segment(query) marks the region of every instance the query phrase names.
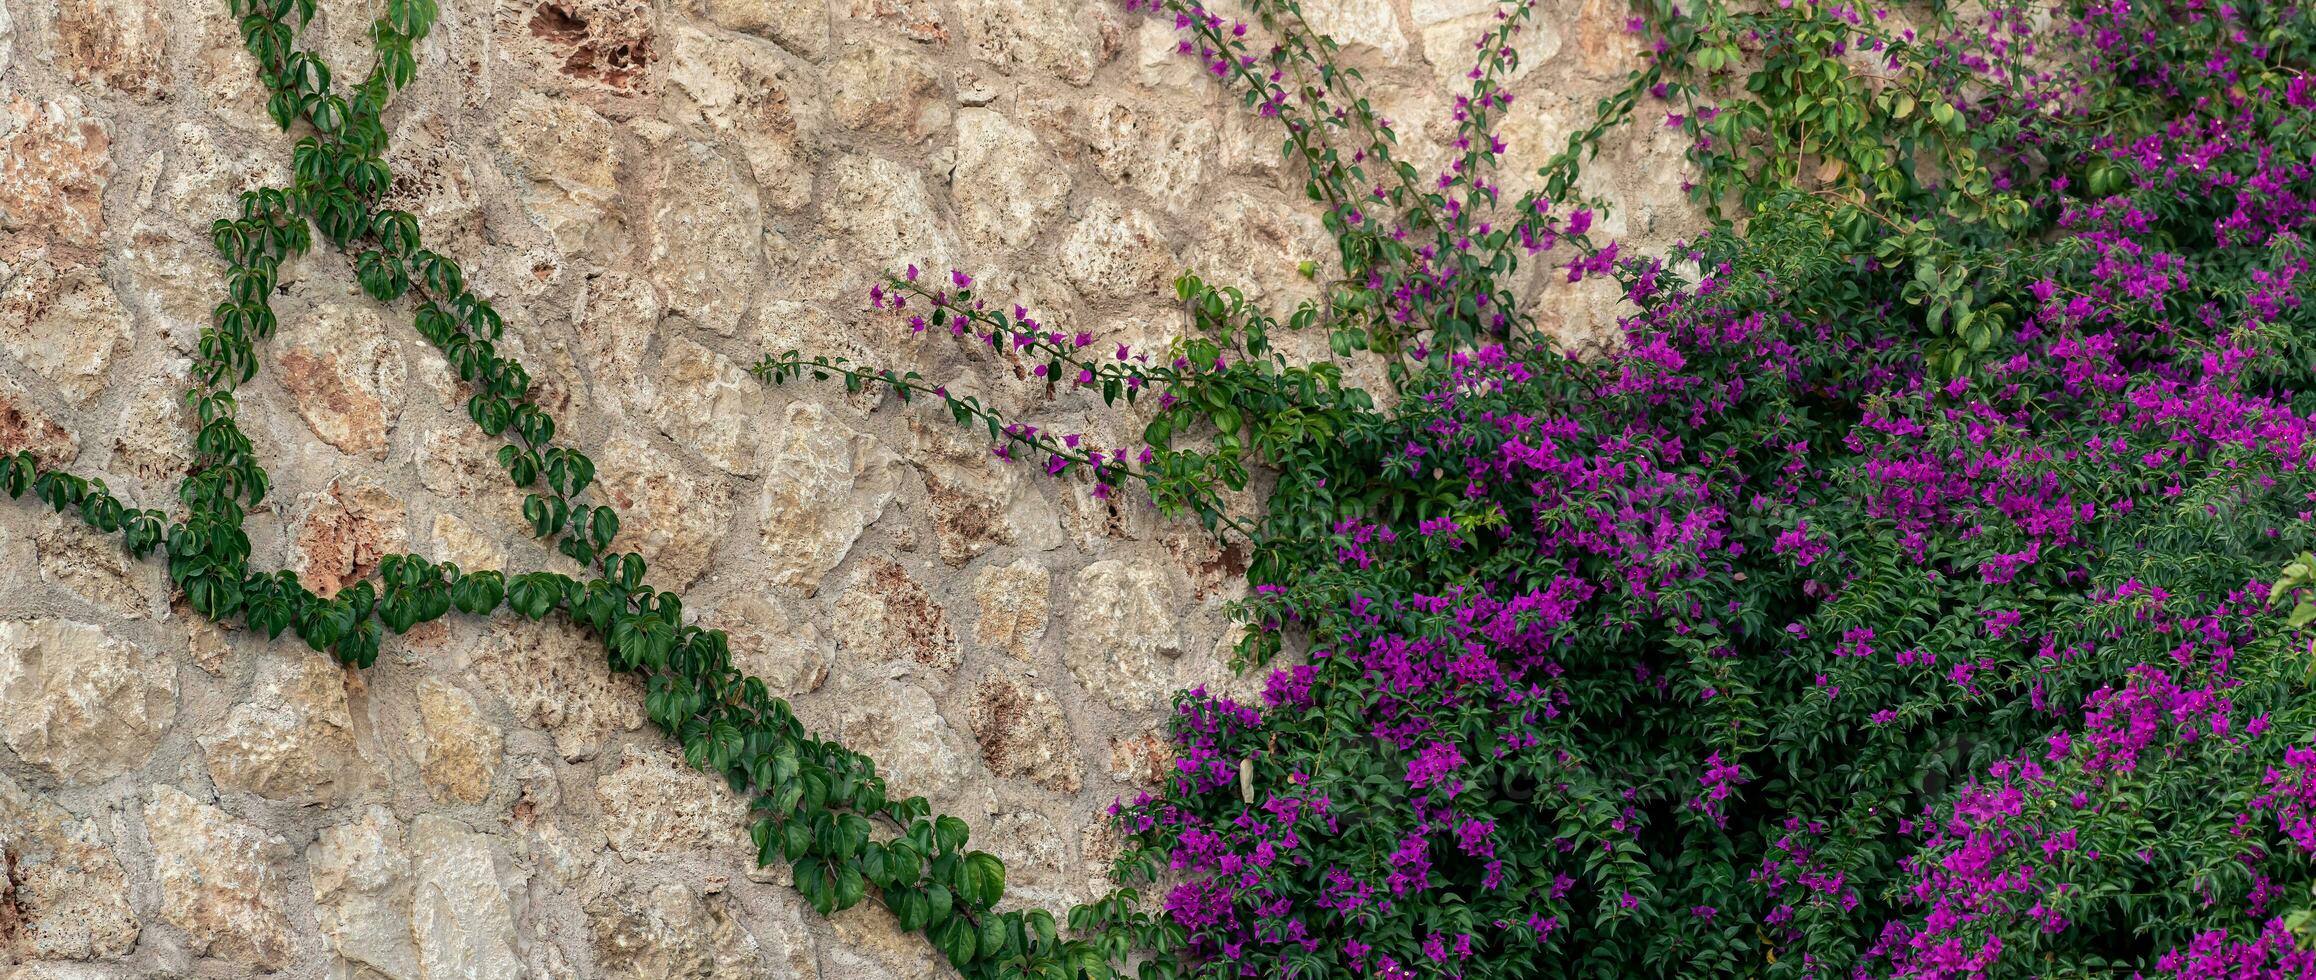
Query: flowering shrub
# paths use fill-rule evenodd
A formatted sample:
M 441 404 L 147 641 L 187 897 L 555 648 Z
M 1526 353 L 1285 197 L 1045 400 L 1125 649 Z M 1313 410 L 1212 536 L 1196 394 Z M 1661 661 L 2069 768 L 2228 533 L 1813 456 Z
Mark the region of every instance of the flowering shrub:
M 2300 298 L 2316 211 L 2316 27 L 2302 6 L 2197 0 L 1917 11 L 1917 25 L 1852 5 L 1643 5 L 1650 59 L 1542 171 L 1541 192 L 1506 201 L 1492 182 L 1525 0 L 1480 39 L 1443 173 L 1420 174 L 1292 1 L 1249 0 L 1246 24 L 1182 0 L 1129 0 L 1180 29 L 1182 48 L 1283 128 L 1341 250 L 1325 290 L 1283 319 L 1187 274 L 1176 287 L 1196 333 L 1167 350 L 1106 349 L 975 295 L 970 274 L 904 272 L 869 297 L 921 334 L 973 343 L 1112 402 L 1155 400 L 1140 446 L 1114 447 L 1008 420 L 926 378 L 789 352 L 756 365 L 767 381 L 809 374 L 937 401 L 1011 460 L 1151 498 L 1253 544 L 1244 665 L 1270 672 L 1259 706 L 1189 690 L 1176 699 L 1174 778 L 1115 810 L 1132 839 L 1118 876 L 1164 892 L 1155 916 L 1127 888 L 1067 914 L 1001 909 L 1005 868 L 921 798 L 890 800 L 871 759 L 812 736 L 621 550 L 617 511 L 587 498 L 594 463 L 555 439 L 521 364 L 495 349 L 507 325 L 405 213 L 386 209 L 384 105 L 411 80 L 434 0 L 385 0 L 370 74 L 349 90 L 294 39 L 314 0 L 231 0 L 280 126 L 303 127 L 290 186 L 252 191 L 212 231 L 229 287 L 195 354 L 196 457 L 171 516 L 21 453 L 0 458 L 0 483 L 162 557 L 193 610 L 369 665 L 384 636 L 452 613 L 566 617 L 601 638 L 612 665 L 645 680 L 647 715 L 750 800 L 753 842 L 823 914 L 876 900 L 969 977 L 1244 976 L 2303 976 L 2316 969 L 2316 710 L 2303 695 L 2316 663 L 2296 631 L 2316 617 L 2316 557 L 2294 549 L 2316 531 L 2314 325 Z M 414 326 L 454 367 L 535 532 L 580 572 L 467 570 L 405 554 L 330 597 L 252 566 L 243 520 L 271 485 L 234 417 L 286 258 L 315 247 L 317 230 L 379 302 L 412 301 Z M 1589 236 L 1597 204 L 1567 198 L 1600 134 L 1646 108 L 1690 137 L 1700 199 L 1729 218 L 1666 256 L 1630 256 Z M 1534 330 L 1517 270 L 1548 255 L 1572 281 L 1612 276 L 1632 305 L 1618 348 L 1592 360 L 1561 356 Z M 1292 362 L 1271 339 L 1301 329 L 1386 360 L 1394 398 L 1347 387 L 1336 364 Z M 1276 473 L 1258 510 L 1242 506 L 1254 466 Z
M 1162 357 L 1106 357 L 949 284 L 902 276 L 875 303 L 1115 398 L 1160 395 L 1144 446 L 1112 450 L 1000 422 L 934 387 L 962 422 L 982 418 L 1006 455 L 1110 485 L 1139 480 L 1163 503 L 1254 541 L 1245 661 L 1271 671 L 1260 705 L 1193 690 L 1177 698 L 1175 777 L 1115 812 L 1139 845 L 1127 859 L 1166 893 L 1151 973 L 1202 976 L 2303 976 L 2316 969 L 2316 710 L 2303 695 L 2315 662 L 2274 602 L 2309 585 L 2316 560 L 2281 570 L 2316 527 L 2314 325 L 2299 296 L 2316 209 L 2315 28 L 2303 6 L 2172 2 L 1926 12 L 1908 29 L 1886 10 L 1836 5 L 1655 7 L 1635 21 L 1653 55 L 1601 124 L 1656 106 L 1690 139 L 1700 198 L 1730 218 L 1665 256 L 1635 257 L 1587 238 L 1592 210 L 1562 198 L 1596 129 L 1546 166 L 1543 193 L 1507 202 L 1489 180 L 1524 3 L 1509 3 L 1479 53 L 1445 173 L 1417 174 L 1291 3 L 1252 2 L 1253 30 L 1187 2 L 1159 3 L 1193 56 L 1284 125 L 1342 244 L 1342 276 L 1283 323 L 1391 359 L 1393 408 L 1271 349 L 1280 321 L 1191 275 L 1178 286 L 1199 333 Z M 1613 275 L 1634 307 L 1614 352 L 1572 360 L 1535 335 L 1512 286 L 1519 261 L 1556 250 L 1570 280 Z M 1224 506 L 1251 461 L 1279 474 L 1259 518 Z M 793 357 L 763 366 L 775 380 L 809 367 Z

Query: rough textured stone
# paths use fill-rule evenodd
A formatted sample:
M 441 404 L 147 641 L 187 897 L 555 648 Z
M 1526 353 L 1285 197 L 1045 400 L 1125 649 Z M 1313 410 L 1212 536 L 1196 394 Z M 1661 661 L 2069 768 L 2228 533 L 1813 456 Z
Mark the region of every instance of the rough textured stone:
M 78 456 L 79 440 L 47 411 L 22 387 L 8 377 L 0 376 L 0 452 L 11 453 L 29 451 L 45 466 L 54 467 L 67 464 Z
M 38 250 L 13 262 L 0 258 L 0 349 L 51 382 L 72 406 L 84 406 L 101 391 L 113 360 L 128 347 L 129 314 L 110 286 L 91 267 L 57 263 Z
M 1156 297 L 1162 292 L 1177 271 L 1178 262 L 1160 229 L 1148 214 L 1102 198 L 1086 208 L 1080 220 L 1061 245 L 1059 259 L 1063 275 L 1087 298 L 1113 301 Z
M 721 28 L 764 37 L 805 58 L 818 60 L 829 44 L 830 26 L 828 0 L 694 0 L 707 19 Z
M 1172 102 L 1129 101 L 1106 95 L 1091 99 L 1082 111 L 1061 116 L 1078 131 L 1096 171 L 1115 187 L 1138 190 L 1174 210 L 1185 209 L 1201 198 L 1203 182 L 1213 169 L 1217 143 L 1215 127 L 1204 114 Z
M 93 821 L 76 820 L 72 815 L 0 774 L 0 964 L 26 960 L 80 960 L 113 958 L 128 953 L 135 945 L 141 932 L 123 867 Z
M 144 825 L 154 858 L 154 875 L 160 887 L 160 917 L 185 933 L 192 951 L 268 972 L 287 966 L 295 947 L 287 893 L 291 848 L 287 841 L 163 784 L 150 789 L 144 809 Z
M 950 32 L 943 16 L 941 5 L 933 0 L 841 0 L 844 18 L 850 21 L 876 23 L 880 30 L 891 31 L 918 44 L 943 45 L 949 40 Z
M 130 392 L 115 428 L 108 471 L 140 479 L 150 488 L 172 487 L 191 464 L 193 434 L 190 416 L 181 395 L 186 380 L 173 374 L 143 382 Z
M 58 619 L 0 621 L 0 703 L 8 707 L 0 716 L 0 737 L 20 758 L 67 783 L 97 782 L 142 766 L 176 717 L 177 675 L 167 659 L 91 624 Z
M 832 94 L 831 107 L 836 122 L 850 130 L 894 135 L 909 142 L 922 142 L 947 129 L 953 113 L 952 100 L 941 76 L 906 49 L 873 41 L 850 44 L 827 69 Z
M 787 697 L 817 691 L 827 679 L 833 656 L 830 642 L 814 624 L 793 614 L 781 601 L 749 591 L 721 601 L 713 612 L 705 616 L 704 626 L 726 630 L 735 669 L 763 680 L 773 693 Z
M 611 846 L 624 854 L 637 857 L 713 847 L 734 848 L 746 845 L 747 803 L 719 779 L 688 767 L 674 751 L 627 748 L 617 768 L 596 781 L 596 798 L 603 814 L 603 825 Z
M 940 680 L 954 673 L 961 662 L 961 651 L 942 607 L 899 565 L 885 558 L 872 559 L 854 576 L 836 603 L 836 631 L 845 656 L 873 663 L 906 662 Z
M 841 680 L 830 685 L 820 702 L 833 708 L 828 731 L 848 746 L 877 760 L 879 772 L 886 776 L 892 799 L 921 794 L 936 798 L 955 793 L 969 778 L 972 753 L 964 739 L 944 720 L 930 694 L 908 680 L 859 679 L 840 674 Z
M 361 297 L 344 301 L 323 301 L 301 310 L 294 304 L 282 304 L 278 335 L 267 344 L 281 385 L 290 395 L 300 417 L 319 438 L 345 454 L 383 460 L 389 437 L 403 407 L 407 374 L 398 343 L 388 337 L 375 303 Z
M 823 210 L 824 224 L 835 233 L 847 236 L 858 250 L 853 264 L 896 270 L 911 263 L 932 271 L 951 268 L 955 249 L 952 235 L 934 208 L 921 175 L 913 169 L 882 158 L 854 155 L 837 160 L 832 169 L 833 191 Z
M 748 374 L 738 362 L 688 340 L 668 337 L 660 361 L 651 420 L 670 439 L 701 454 L 723 472 L 751 477 L 759 471 L 757 458 L 766 398 L 765 385 Z
M 523 205 L 568 256 L 605 257 L 625 232 L 620 213 L 610 206 L 620 197 L 618 131 L 600 114 L 582 104 L 525 93 L 496 123 L 503 158 L 523 177 L 520 194 Z
M 78 85 L 106 87 L 144 101 L 157 100 L 168 90 L 173 73 L 165 51 L 170 26 L 164 21 L 169 8 L 132 0 L 63 0 L 56 8 L 55 30 L 58 60 Z
M 766 43 L 682 29 L 676 35 L 676 51 L 669 70 L 670 96 L 677 118 L 735 143 L 762 192 L 763 205 L 777 212 L 794 212 L 809 203 L 820 110 L 814 101 L 825 86 L 811 68 Z M 671 171 L 671 186 L 692 193 L 698 189 L 672 183 L 676 175 Z
M 1029 130 L 996 112 L 984 109 L 969 109 L 957 116 L 958 157 L 952 194 L 961 227 L 974 245 L 1018 248 L 1032 241 L 1065 205 L 1072 184 L 1067 173 Z
M 48 236 L 67 244 L 88 247 L 100 246 L 104 229 L 103 200 L 113 169 L 110 127 L 77 98 L 69 96 L 53 101 L 38 102 L 19 96 L 0 103 L 0 231 Z
M 779 442 L 768 450 L 758 508 L 762 544 L 770 572 L 769 584 L 792 594 L 810 595 L 818 590 L 822 577 L 842 560 L 865 529 L 881 515 L 898 489 L 899 463 L 873 439 L 832 418 L 817 403 L 792 403 L 779 427 Z
M 503 49 L 538 72 L 541 81 L 555 87 L 587 94 L 623 94 L 647 88 L 653 63 L 661 57 L 656 6 L 646 0 L 498 0 L 498 33 Z
M 1174 663 L 1184 652 L 1177 625 L 1183 599 L 1171 576 L 1163 569 L 1108 559 L 1088 566 L 1073 581 L 1068 601 L 1073 616 L 1065 654 L 1069 668 L 1086 691 L 1123 710 L 1146 710 L 1154 707 L 1177 686 Z
M 437 801 L 477 804 L 488 798 L 502 753 L 503 741 L 499 732 L 486 721 L 472 696 L 450 683 L 431 677 L 421 682 L 418 692 L 418 704 L 424 730 L 425 749 L 420 773 L 431 794 Z
M 740 980 L 762 976 L 766 966 L 761 948 L 719 895 L 704 898 L 689 885 L 672 883 L 650 888 L 628 887 L 588 904 L 589 928 L 598 964 L 607 977 L 643 980 Z
M 418 975 L 418 954 L 410 928 L 413 885 L 410 858 L 402 825 L 384 806 L 371 806 L 357 820 L 324 829 L 305 852 L 317 926 L 337 956 L 358 968 L 392 980 L 414 980 Z
M 418 978 L 436 980 L 522 976 L 524 972 L 517 952 L 514 913 L 497 845 L 492 837 L 472 831 L 460 823 L 433 815 L 421 815 L 412 822 L 408 839 L 413 879 L 410 931 L 418 952 Z
M 652 277 L 666 289 L 666 311 L 717 333 L 731 334 L 736 328 L 762 261 L 760 238 L 761 215 L 755 191 L 713 148 L 701 143 L 687 143 L 670 151 L 670 166 L 654 221 L 650 260 Z
M 130 619 L 145 617 L 157 598 L 167 590 L 164 570 L 150 563 L 133 561 L 115 536 L 99 534 L 72 514 L 46 518 L 34 540 L 41 580 L 58 584 L 91 605 Z
M 504 701 L 518 720 L 545 728 L 553 737 L 558 753 L 571 762 L 592 758 L 612 734 L 636 729 L 642 722 L 643 687 L 632 675 L 612 673 L 599 643 L 582 631 L 555 620 L 535 623 L 504 615 L 491 623 L 490 636 L 464 665 L 464 674 L 475 678 Z
M 973 592 L 979 608 L 973 637 L 983 647 L 1002 650 L 1024 660 L 1029 659 L 1045 634 L 1050 612 L 1051 572 L 1034 562 L 1025 561 L 1007 566 L 990 566 L 982 570 L 973 582 Z
M 1011 75 L 1061 79 L 1073 85 L 1086 85 L 1095 71 L 1118 47 L 1119 27 L 1102 5 L 1072 3 L 1068 0 L 962 0 L 957 6 L 964 28 L 967 49 L 976 57 Z
M 467 571 L 504 569 L 507 555 L 495 538 L 468 522 L 449 513 L 438 513 L 432 525 L 433 560 L 452 562 Z
M 650 282 L 615 272 L 607 272 L 586 282 L 575 317 L 583 366 L 592 380 L 595 402 L 611 410 L 630 414 L 648 411 L 655 396 L 643 368 L 649 345 L 660 324 L 662 305 Z
M 1202 233 L 1190 253 L 1190 266 L 1209 282 L 1284 284 L 1284 290 L 1259 285 L 1244 290 L 1250 297 L 1269 301 L 1270 308 L 1287 310 L 1302 299 L 1317 296 L 1316 283 L 1300 276 L 1299 265 L 1308 260 L 1323 269 L 1332 269 L 1337 256 L 1331 237 L 1317 218 L 1294 211 L 1278 195 L 1257 196 L 1234 190 L 1214 201 L 1201 223 Z
M 1045 788 L 1064 793 L 1075 793 L 1081 786 L 1084 762 L 1077 754 L 1067 718 L 1050 692 L 1004 676 L 995 676 L 982 681 L 974 693 L 969 722 L 990 770 L 1000 776 L 1031 779 Z
M 598 461 L 600 493 L 620 510 L 623 522 L 613 548 L 639 552 L 650 565 L 652 581 L 661 589 L 680 589 L 690 584 L 708 567 L 731 522 L 734 510 L 730 488 L 718 479 L 686 475 L 686 467 L 672 455 L 624 433 L 611 439 L 594 458 Z
M 296 531 L 297 570 L 301 583 L 327 599 L 343 588 L 374 575 L 386 554 L 406 550 L 407 536 L 405 504 L 394 494 L 376 486 L 353 486 L 334 480 L 328 488 L 302 502 L 304 515 Z
M 1304 13 L 1312 29 L 1330 36 L 1347 49 L 1368 48 L 1388 59 L 1396 59 L 1406 50 L 1406 42 L 1389 0 L 1335 0 L 1335 2 L 1311 5 Z
M 211 777 L 222 792 L 251 792 L 272 799 L 309 803 L 336 803 L 365 784 L 368 766 L 356 752 L 352 714 L 346 697 L 346 674 L 330 657 L 295 644 L 273 646 L 250 696 L 236 706 L 219 729 L 200 737 Z

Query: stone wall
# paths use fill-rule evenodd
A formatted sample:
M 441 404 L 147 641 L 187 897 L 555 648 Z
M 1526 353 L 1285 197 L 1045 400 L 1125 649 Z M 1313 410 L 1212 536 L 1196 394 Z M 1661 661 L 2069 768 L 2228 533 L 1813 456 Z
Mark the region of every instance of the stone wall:
M 1165 284 L 1185 264 L 1284 306 L 1310 288 L 1295 268 L 1333 250 L 1277 156 L 1280 139 L 1175 55 L 1169 26 L 1074 0 L 447 0 L 415 85 L 390 114 L 396 198 L 496 301 L 569 440 L 595 456 L 631 548 L 813 726 L 879 759 L 898 793 L 924 793 L 1008 862 L 1017 900 L 1057 906 L 1098 893 L 1114 841 L 1098 814 L 1167 765 L 1157 730 L 1172 690 L 1230 683 L 1225 616 L 1246 556 L 1126 501 L 1003 467 L 944 418 L 819 386 L 768 390 L 742 371 L 758 353 L 804 348 L 922 370 L 1030 420 L 1122 445 L 1140 425 L 862 310 L 880 269 L 959 266 L 1063 328 L 1148 346 L 1180 330 Z M 949 971 L 872 907 L 822 921 L 749 857 L 739 799 L 681 763 L 642 721 L 639 686 L 606 670 L 597 645 L 565 628 L 454 616 L 390 641 L 377 667 L 355 674 L 300 646 L 211 628 L 175 601 L 161 569 L 23 501 L 0 513 L 0 977 L 920 977 Z M 205 229 L 243 189 L 284 179 L 290 141 L 270 125 L 223 0 L 0 0 L 0 446 L 99 475 L 138 505 L 165 506 L 189 457 L 186 356 L 221 288 Z M 393 309 L 359 296 L 343 260 L 315 254 L 286 269 L 281 328 L 241 413 L 278 486 L 252 524 L 259 566 L 289 567 L 327 593 L 405 548 L 473 567 L 564 568 L 519 530 L 518 507 L 445 364 Z M 1492 3 L 1476 0 L 1306 0 L 1375 80 L 1377 98 L 1413 142 L 1438 128 Z M 1510 136 L 1532 168 L 1631 66 L 1624 9 L 1609 0 L 1567 0 L 1539 15 Z M 1595 183 L 1628 203 L 1603 224 L 1611 234 L 1660 239 L 1685 213 L 1665 137 L 1647 126 L 1596 164 Z M 347 77 L 367 70 L 364 28 L 379 0 L 326 0 L 306 36 Z M 1541 311 L 1574 332 L 1602 326 L 1603 298 L 1537 291 Z

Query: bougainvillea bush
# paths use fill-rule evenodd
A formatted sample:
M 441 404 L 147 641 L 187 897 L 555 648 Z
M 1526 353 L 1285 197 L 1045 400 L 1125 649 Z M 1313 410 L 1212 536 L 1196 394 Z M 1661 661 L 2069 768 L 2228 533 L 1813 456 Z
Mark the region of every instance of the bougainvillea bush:
M 1418 168 L 1294 1 L 1245 0 L 1239 21 L 1184 0 L 1127 0 L 1180 31 L 1180 48 L 1277 127 L 1340 249 L 1314 300 L 1277 312 L 1188 274 L 1176 286 L 1194 332 L 1166 349 L 1113 348 L 977 294 L 968 270 L 901 271 L 869 299 L 931 343 L 967 342 L 1146 422 L 1139 445 L 1113 446 L 1007 419 L 930 378 L 799 353 L 767 354 L 756 373 L 884 386 L 986 431 L 997 454 L 1106 494 L 1132 492 L 1251 544 L 1243 667 L 1267 673 L 1259 704 L 1192 690 L 1176 699 L 1174 778 L 1114 810 L 1128 838 L 1117 892 L 1065 914 L 1003 907 L 1005 867 L 921 797 L 892 798 L 872 759 L 813 735 L 625 552 L 587 456 L 560 443 L 495 310 L 383 195 L 392 182 L 382 115 L 438 15 L 434 0 L 385 0 L 370 33 L 375 63 L 350 89 L 296 39 L 316 0 L 227 0 L 279 126 L 300 132 L 288 185 L 249 191 L 212 230 L 227 288 L 194 354 L 195 460 L 168 512 L 21 453 L 0 457 L 0 489 L 76 515 L 141 557 L 159 554 L 193 612 L 370 665 L 386 635 L 456 613 L 562 617 L 600 638 L 611 664 L 645 683 L 647 716 L 750 801 L 751 842 L 824 915 L 877 901 L 968 977 L 2300 977 L 2316 973 L 2316 655 L 2302 629 L 2316 618 L 2316 324 L 2302 299 L 2316 214 L 2316 24 L 2303 6 L 2187 0 L 1893 9 L 1793 1 L 1636 4 L 1646 63 L 1515 199 L 1495 184 L 1530 0 L 1503 2 L 1449 117 L 1446 150 Z M 325 245 L 345 254 L 373 299 L 409 303 L 414 328 L 450 361 L 534 532 L 579 571 L 463 569 L 401 553 L 331 597 L 253 565 L 244 521 L 272 484 L 235 417 L 287 258 Z M 1685 135 L 1711 231 L 1657 256 L 1596 239 L 1580 171 L 1613 125 L 1669 126 Z M 1623 292 L 1620 342 L 1598 356 L 1566 357 L 1536 327 L 1539 274 Z M 1379 359 L 1389 392 L 1346 385 L 1340 359 Z M 1296 333 L 1322 339 L 1337 359 L 1289 358 L 1273 341 Z
M 2316 214 L 2316 28 L 2304 6 L 2184 0 L 1902 11 L 1782 0 L 1643 11 L 1650 62 L 1603 116 L 1684 131 L 1714 229 L 1662 256 L 1630 255 L 1587 234 L 1594 213 L 1568 193 L 1594 131 L 1546 167 L 1542 193 L 1508 200 L 1490 182 L 1523 3 L 1481 40 L 1447 168 L 1419 174 L 1292 4 L 1253 3 L 1255 29 L 1188 4 L 1161 4 L 1193 56 L 1284 125 L 1343 246 L 1341 278 L 1282 321 L 1190 276 L 1178 288 L 1201 333 L 1170 352 L 1099 351 L 973 297 L 969 276 L 901 277 L 874 299 L 925 331 L 987 345 L 1110 398 L 1161 397 L 1145 447 L 1110 451 L 948 404 L 961 423 L 985 419 L 1003 455 L 1110 484 L 1140 481 L 1163 502 L 1255 540 L 1245 659 L 1270 677 L 1259 704 L 1189 690 L 1176 700 L 1174 779 L 1116 810 L 1165 899 L 1154 972 L 1213 977 L 1864 976 L 2316 976 L 2316 705 L 2306 695 L 2316 664 L 2288 598 L 2316 574 L 2300 553 L 2316 530 L 2316 325 L 2302 299 Z M 1632 304 L 1613 352 L 1572 359 L 1535 332 L 1514 286 L 1521 260 L 1616 283 Z M 1391 359 L 1397 397 L 1380 400 L 1271 350 L 1271 337 L 1297 328 Z M 1279 474 L 1259 518 L 1224 506 L 1251 462 Z

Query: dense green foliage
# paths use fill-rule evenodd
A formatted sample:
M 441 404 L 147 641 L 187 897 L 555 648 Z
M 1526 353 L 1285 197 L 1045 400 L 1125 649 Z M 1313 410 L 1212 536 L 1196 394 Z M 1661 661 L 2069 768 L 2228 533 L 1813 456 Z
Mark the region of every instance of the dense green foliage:
M 556 437 L 521 365 L 496 349 L 505 324 L 407 214 L 388 210 L 384 110 L 437 16 L 432 0 L 388 0 L 372 32 L 377 65 L 350 90 L 294 38 L 313 0 L 232 0 L 280 126 L 300 130 L 292 185 L 251 192 L 212 230 L 229 288 L 196 352 L 197 457 L 172 514 L 126 506 L 102 484 L 7 456 L 0 483 L 155 553 L 196 611 L 369 665 L 385 635 L 456 612 L 568 618 L 601 638 L 612 665 L 646 679 L 649 717 L 749 799 L 760 861 L 790 863 L 801 895 L 824 914 L 876 900 L 970 976 L 1744 976 L 2304 975 L 2316 966 L 2316 709 L 2306 702 L 2316 455 L 2311 323 L 2299 295 L 2316 208 L 2315 24 L 2295 5 L 2111 4 L 1901 12 L 1834 6 L 1647 5 L 1633 23 L 1652 55 L 1519 199 L 1491 183 L 1527 2 L 1505 3 L 1456 105 L 1448 168 L 1420 174 L 1295 3 L 1253 0 L 1244 25 L 1182 0 L 1140 6 L 1180 28 L 1183 49 L 1279 124 L 1341 249 L 1319 298 L 1281 316 L 1187 274 L 1176 289 L 1195 331 L 1168 351 L 1108 350 L 977 297 L 968 273 L 899 274 L 870 301 L 1112 403 L 1155 404 L 1140 446 L 1108 447 L 1009 420 L 920 376 L 787 352 L 756 366 L 769 382 L 811 374 L 937 403 L 1023 465 L 1141 493 L 1253 545 L 1245 665 L 1273 671 L 1261 707 L 1187 691 L 1177 702 L 1175 779 L 1116 810 L 1135 840 L 1118 876 L 1167 892 L 1157 915 L 1126 889 L 1067 915 L 999 909 L 1005 869 L 920 798 L 890 800 L 871 760 L 811 735 L 621 550 L 617 512 L 588 498 L 595 466 Z M 271 484 L 234 420 L 236 390 L 255 375 L 284 258 L 313 248 L 317 230 L 379 302 L 401 302 L 470 389 L 469 412 L 526 498 L 523 518 L 579 572 L 466 570 L 407 554 L 331 597 L 251 566 L 243 519 Z M 1660 257 L 1592 241 L 1593 203 L 1564 199 L 1608 128 L 1658 108 L 1688 137 L 1712 231 Z M 1587 361 L 1556 354 L 1524 311 L 1519 265 L 1553 253 L 1571 280 L 1613 280 L 1633 305 L 1619 350 Z M 1383 357 L 1395 390 L 1361 392 L 1331 363 L 1293 363 L 1271 338 L 1321 330 L 1338 355 Z M 1232 506 L 1260 468 L 1277 474 L 1257 511 Z

